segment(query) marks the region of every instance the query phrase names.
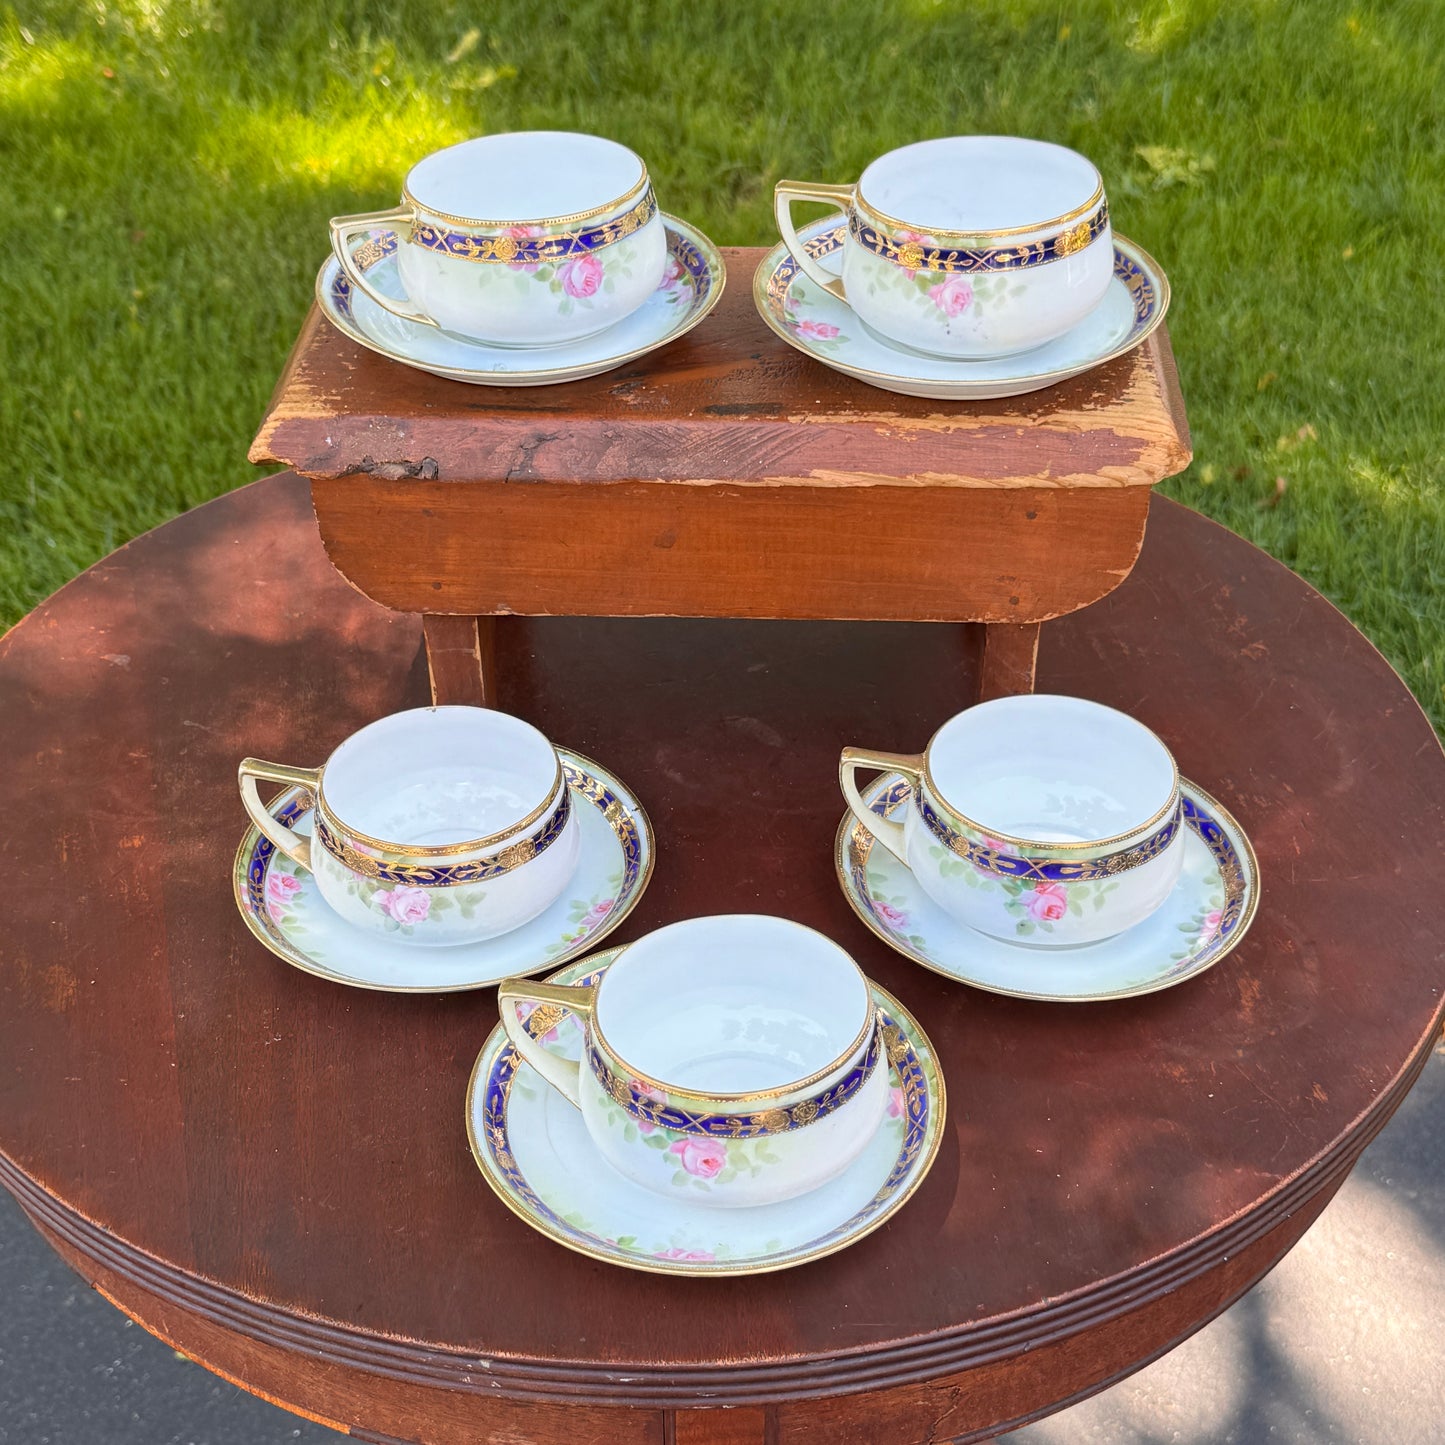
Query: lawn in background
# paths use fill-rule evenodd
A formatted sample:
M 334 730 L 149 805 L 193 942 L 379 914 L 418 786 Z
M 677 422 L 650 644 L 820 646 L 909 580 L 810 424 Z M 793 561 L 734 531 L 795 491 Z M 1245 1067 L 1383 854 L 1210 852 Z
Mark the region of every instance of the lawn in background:
M 1211 0 L 1034 4 L 1023 0 L 840 0 L 828 4 L 692 3 L 342 3 L 326 0 L 95 0 L 0 7 L 0 351 L 6 370 L 0 394 L 0 621 L 11 622 L 66 579 L 132 535 L 256 475 L 244 455 L 327 251 L 326 217 L 393 204 L 409 162 L 432 149 L 487 130 L 557 127 L 613 135 L 647 157 L 661 201 L 724 243 L 772 242 L 771 186 L 780 175 L 847 181 L 879 152 L 923 136 L 1004 131 L 1056 140 L 1091 155 L 1107 180 L 1116 228 L 1154 253 L 1174 283 L 1170 325 L 1194 434 L 1196 462 L 1165 490 L 1265 546 L 1338 602 L 1399 667 L 1438 723 L 1445 722 L 1445 392 L 1439 359 L 1445 317 L 1445 9 L 1433 0 L 1387 5 Z

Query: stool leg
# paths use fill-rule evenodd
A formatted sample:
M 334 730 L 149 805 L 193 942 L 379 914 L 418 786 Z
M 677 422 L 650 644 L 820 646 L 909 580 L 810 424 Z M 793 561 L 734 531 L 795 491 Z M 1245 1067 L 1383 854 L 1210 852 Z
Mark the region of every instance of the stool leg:
M 427 615 L 422 616 L 433 704 L 465 704 L 497 707 L 497 685 L 495 651 L 496 618 L 492 616 Z
M 986 701 L 1000 697 L 1033 692 L 1040 623 L 1009 624 L 991 623 L 984 625 L 982 658 L 978 701 Z

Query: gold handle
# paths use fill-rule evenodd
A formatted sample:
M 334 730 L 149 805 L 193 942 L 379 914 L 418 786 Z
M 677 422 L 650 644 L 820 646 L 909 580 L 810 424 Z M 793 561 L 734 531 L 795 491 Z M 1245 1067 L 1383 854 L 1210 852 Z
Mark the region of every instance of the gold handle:
M 256 784 L 257 778 L 288 785 L 305 787 L 315 792 L 319 785 L 321 770 L 294 767 L 270 763 L 254 758 L 246 758 L 238 766 L 238 778 L 243 805 L 257 829 L 280 850 L 302 867 L 311 870 L 310 839 L 296 833 L 290 828 L 280 823 L 261 802 Z
M 903 773 L 915 789 L 920 786 L 925 755 L 906 755 L 849 747 L 841 753 L 839 768 L 840 785 L 853 815 L 877 842 L 907 866 L 903 825 L 880 816 L 867 806 L 858 789 L 855 778 L 856 769 L 862 768 Z
M 331 218 L 330 225 L 333 250 L 344 273 L 352 285 L 363 292 L 381 308 L 401 318 L 437 328 L 438 323 L 413 305 L 409 306 L 385 296 L 368 284 L 363 273 L 356 265 L 350 249 L 350 241 L 355 232 L 376 225 L 397 226 L 414 222 L 415 214 L 410 205 L 401 205 L 386 210 Z M 405 237 L 398 236 L 399 242 L 405 244 Z
M 791 216 L 791 206 L 794 201 L 805 200 L 837 205 L 845 217 L 854 197 L 856 186 L 779 180 L 775 187 L 775 217 L 786 247 L 805 274 L 828 293 L 846 304 L 847 299 L 842 279 L 829 275 L 814 259 L 808 256 L 796 233 Z
M 518 1014 L 515 1003 L 528 1001 L 574 1013 L 584 1021 L 591 1017 L 597 985 L 568 986 L 539 983 L 518 976 L 501 981 L 498 986 L 498 1005 L 501 1021 L 510 1040 L 529 1065 L 580 1110 L 580 1066 L 579 1062 L 561 1059 L 545 1050 Z

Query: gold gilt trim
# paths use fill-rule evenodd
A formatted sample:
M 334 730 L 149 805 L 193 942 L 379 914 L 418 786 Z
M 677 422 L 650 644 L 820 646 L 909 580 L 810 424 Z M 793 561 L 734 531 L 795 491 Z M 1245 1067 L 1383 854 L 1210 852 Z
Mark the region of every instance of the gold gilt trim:
M 688 1099 L 706 1103 L 780 1098 L 810 1087 L 845 1065 L 867 1043 L 875 1023 L 875 1011 L 870 1005 L 861 1028 L 851 1044 L 831 1061 L 805 1077 L 771 1089 L 739 1092 L 709 1092 L 685 1089 L 659 1080 L 628 1063 L 608 1041 L 600 1023 L 600 1010 L 593 1004 L 590 1032 L 594 1042 L 605 1056 L 607 1064 L 614 1074 L 619 1072 L 672 1098 Z M 842 952 L 862 983 L 866 994 L 874 986 L 852 957 L 831 939 L 819 931 L 789 919 L 795 927 L 808 931 Z M 619 955 L 627 950 L 625 946 L 617 951 Z
M 711 281 L 701 302 L 686 308 L 675 308 L 673 322 L 663 334 L 619 354 L 567 366 L 504 371 L 426 363 L 381 343 L 362 329 L 351 316 L 339 313 L 329 298 L 330 279 L 340 266 L 333 256 L 321 265 L 312 291 L 319 310 L 337 330 L 371 352 L 412 368 L 467 383 L 498 387 L 525 386 L 560 383 L 604 373 L 672 343 L 697 327 L 714 309 L 724 294 L 728 272 L 720 251 L 704 233 L 669 213 L 657 212 L 668 232 L 695 247 L 706 262 Z
M 755 268 L 752 285 L 755 308 L 769 329 L 788 346 L 832 369 L 890 391 L 939 399 L 995 399 L 1027 393 L 1101 367 L 1141 346 L 1163 322 L 1171 305 L 1171 286 L 1159 263 L 1140 245 L 1113 231 L 1116 268 L 1120 254 L 1134 264 L 1156 291 L 1155 309 L 1141 329 L 1132 329 L 1110 350 L 1085 361 L 1045 371 L 974 379 L 969 370 L 979 363 L 954 362 L 955 376 L 920 376 L 908 371 L 884 372 L 855 363 L 836 353 L 825 355 L 805 343 L 786 323 L 786 293 L 802 272 L 783 280 L 777 274 L 792 257 L 782 241 L 770 249 Z M 841 245 L 847 222 L 840 222 L 800 240 L 814 259 L 831 254 Z M 326 306 L 318 283 L 318 301 Z M 917 390 L 903 392 L 904 385 Z
M 1098 170 L 1090 164 L 1097 179 L 1096 188 L 1087 200 L 1058 216 L 1015 227 L 972 230 L 942 229 L 895 217 L 868 202 L 861 189 L 861 182 L 855 193 L 854 203 L 856 208 L 890 227 L 907 231 L 916 230 L 933 237 L 954 240 L 978 240 L 982 242 L 995 238 L 1015 236 L 1062 227 L 1092 212 L 1104 199 L 1104 185 Z
M 1259 904 L 1260 880 L 1257 858 L 1250 839 L 1233 815 L 1203 788 L 1184 779 L 1183 789 L 1206 808 L 1220 828 L 1226 833 L 1244 867 L 1220 872 L 1227 890 L 1238 883 L 1245 897 L 1237 924 L 1227 944 L 1199 968 L 1176 975 L 1152 979 L 1141 985 L 1091 994 L 1059 994 L 1011 988 L 942 966 L 904 939 L 883 927 L 853 886 L 850 853 L 856 848 L 859 866 L 865 869 L 876 840 L 849 810 L 844 813 L 835 836 L 834 853 L 835 876 L 846 901 L 867 929 L 895 952 L 943 978 L 1001 996 L 1044 1002 L 1085 1003 L 1116 1001 L 1157 992 L 1195 978 L 1212 969 L 1238 947 L 1254 921 Z M 870 808 L 887 781 L 881 778 L 864 793 L 864 801 Z
M 935 1047 L 914 1016 L 891 993 L 876 984 L 870 984 L 870 1006 L 881 1008 L 912 1036 L 930 1106 L 930 1133 L 905 1174 L 891 1189 L 885 1183 L 868 1202 L 884 1206 L 853 1233 L 811 1250 L 789 1253 L 769 1263 L 741 1265 L 726 1261 L 682 1262 L 592 1247 L 575 1234 L 566 1233 L 531 1211 L 490 1165 L 475 1125 L 483 1069 L 498 1033 L 495 1029 L 475 1059 L 465 1098 L 467 1138 L 478 1170 L 504 1206 L 530 1227 L 575 1253 L 617 1266 L 649 1273 L 687 1277 L 738 1277 L 770 1273 L 803 1265 L 845 1250 L 881 1227 L 914 1195 L 930 1173 L 942 1145 L 947 1115 L 946 1081 Z M 584 976 L 588 969 L 576 963 L 549 976 L 549 981 L 561 983 L 564 975 Z M 602 953 L 587 961 L 593 967 L 613 960 Z M 518 1168 L 509 1154 L 501 1161 L 502 1149 L 498 1148 L 499 1159 L 506 1168 Z M 511 1107 L 511 1079 L 507 1085 L 507 1107 Z M 498 1048 L 510 1046 L 504 1037 Z
M 1079 841 L 1055 841 L 1020 837 L 992 829 L 963 813 L 944 797 L 931 772 L 929 757 L 934 742 L 948 723 L 943 724 L 935 733 L 924 750 L 921 774 L 934 802 L 960 826 L 957 831 L 972 831 L 982 836 L 1039 853 L 1076 852 L 1106 848 L 1129 840 L 1161 823 L 1179 804 L 1180 778 L 1177 764 L 1172 753 L 1154 731 L 1136 719 L 1130 718 L 1156 741 L 1169 759 L 1171 771 L 1171 787 L 1165 803 L 1145 821 L 1125 831 L 1109 837 Z
M 633 153 L 640 168 L 640 176 L 637 182 L 616 198 L 589 209 L 557 217 L 537 218 L 520 217 L 507 220 L 491 220 L 466 217 L 436 209 L 419 200 L 410 188 L 410 173 L 402 189 L 403 201 L 430 216 L 455 224 L 468 227 L 503 230 L 517 226 L 534 226 L 564 228 L 577 223 L 589 220 L 634 202 L 650 185 L 649 173 L 644 162 Z
M 562 763 L 554 746 L 555 773 L 550 787 L 542 802 L 517 821 L 500 830 L 480 838 L 443 846 L 407 845 L 376 838 L 361 831 L 344 822 L 325 798 L 324 787 L 325 764 L 319 771 L 320 779 L 317 790 L 317 805 L 331 829 L 347 838 L 378 849 L 387 854 L 414 857 L 448 856 L 482 849 L 502 841 L 537 822 L 557 801 L 559 786 L 563 786 Z M 366 872 L 364 868 L 358 867 L 357 871 Z
M 251 907 L 247 864 L 261 834 L 254 824 L 244 831 L 233 862 L 233 897 L 248 931 L 270 952 L 301 971 L 332 982 L 382 993 L 423 994 L 454 993 L 497 985 L 503 978 L 534 976 L 546 970 L 556 970 L 600 943 L 631 915 L 646 892 L 656 867 L 657 843 L 650 818 L 636 796 L 615 775 L 581 753 L 566 748 L 562 754 L 583 775 L 603 784 L 612 793 L 632 799 L 624 819 L 611 827 L 618 844 L 625 851 L 622 823 L 628 820 L 634 825 L 641 865 L 633 888 L 596 928 L 561 953 L 522 969 L 510 964 L 506 969 L 472 981 L 422 985 L 382 983 L 364 980 L 318 963 L 296 947 L 270 918 L 265 909 Z M 308 788 L 298 786 L 277 795 L 268 806 L 275 812 Z M 579 787 L 576 798 L 577 808 L 596 806 Z
M 507 264 L 541 265 L 593 254 L 641 231 L 659 214 L 655 199 L 650 189 L 629 209 L 589 231 L 570 231 L 519 239 L 505 232 L 495 235 L 448 232 L 419 217 L 413 218 L 407 238 L 409 242 L 442 257 L 480 264 Z

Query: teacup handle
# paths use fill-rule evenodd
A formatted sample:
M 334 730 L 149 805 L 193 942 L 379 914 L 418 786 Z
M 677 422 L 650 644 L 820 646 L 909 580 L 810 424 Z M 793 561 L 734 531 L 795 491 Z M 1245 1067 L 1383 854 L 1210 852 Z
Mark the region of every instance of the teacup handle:
M 501 1022 L 510 1040 L 529 1065 L 570 1102 L 580 1109 L 580 1065 L 578 1061 L 564 1060 L 546 1051 L 528 1025 L 532 1019 L 539 1019 L 540 1010 L 522 1020 L 515 1006 L 517 1002 L 534 1002 L 544 1007 L 550 1006 L 573 1013 L 585 1020 L 589 1018 L 593 1009 L 596 985 L 556 985 L 535 982 L 521 977 L 502 980 L 498 986 L 498 1005 Z
M 839 765 L 840 785 L 852 814 L 873 838 L 901 862 L 907 864 L 903 824 L 882 817 L 869 808 L 860 793 L 855 780 L 856 769 L 863 768 L 873 770 L 899 772 L 905 775 L 916 790 L 920 785 L 924 760 L 924 755 L 904 755 L 851 747 L 843 748 Z
M 806 252 L 796 233 L 791 216 L 791 203 L 801 200 L 835 204 L 846 214 L 854 198 L 856 186 L 792 181 L 787 179 L 776 182 L 774 203 L 776 221 L 788 251 L 807 276 L 831 295 L 846 304 L 847 300 L 844 284 L 840 277 L 831 276 Z
M 245 758 L 238 766 L 238 778 L 243 805 L 257 829 L 281 851 L 302 867 L 311 870 L 310 839 L 298 834 L 275 818 L 261 801 L 256 784 L 257 779 L 304 787 L 314 791 L 318 788 L 321 770 L 294 767 L 270 763 L 254 758 Z
M 350 239 L 357 231 L 379 225 L 398 226 L 414 222 L 415 214 L 411 206 L 403 204 L 386 210 L 330 218 L 330 227 L 333 250 L 344 273 L 352 285 L 362 291 L 381 308 L 401 318 L 421 324 L 436 327 L 438 323 L 413 305 L 404 304 L 382 294 L 367 282 L 363 271 L 357 266 L 350 247 Z

